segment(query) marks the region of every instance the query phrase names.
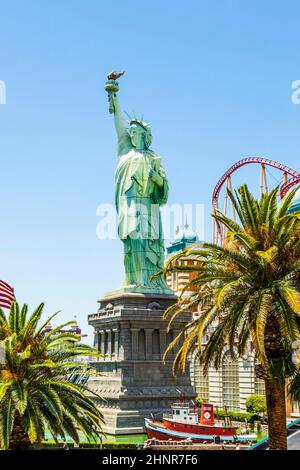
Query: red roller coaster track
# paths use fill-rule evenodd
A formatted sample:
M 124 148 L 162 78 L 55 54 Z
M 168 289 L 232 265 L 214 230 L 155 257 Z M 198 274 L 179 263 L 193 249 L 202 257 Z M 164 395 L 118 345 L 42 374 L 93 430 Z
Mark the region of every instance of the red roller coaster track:
M 221 190 L 227 179 L 237 170 L 243 166 L 249 164 L 259 164 L 262 166 L 269 166 L 277 169 L 283 172 L 285 176 L 289 175 L 291 177 L 286 181 L 284 182 L 281 188 L 280 193 L 282 198 L 290 188 L 292 186 L 300 182 L 300 174 L 298 171 L 294 170 L 283 164 L 263 157 L 254 157 L 250 156 L 240 160 L 230 167 L 220 179 L 216 185 L 213 192 L 212 200 L 213 208 L 216 209 L 218 208 L 218 198 Z
M 280 195 L 282 199 L 288 191 L 291 187 L 297 185 L 295 184 L 300 184 L 300 175 L 299 175 L 291 178 L 282 185 L 280 189 Z

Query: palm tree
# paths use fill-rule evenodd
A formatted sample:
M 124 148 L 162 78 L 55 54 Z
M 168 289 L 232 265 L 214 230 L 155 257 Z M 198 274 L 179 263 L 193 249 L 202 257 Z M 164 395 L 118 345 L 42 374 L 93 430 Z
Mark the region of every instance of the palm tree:
M 287 449 L 287 442 L 285 402 L 286 398 L 285 384 L 287 376 L 292 379 L 292 388 L 296 397 L 299 381 L 299 371 L 291 359 L 292 350 L 291 343 L 300 337 L 299 321 L 300 309 L 300 217 L 296 214 L 290 214 L 289 210 L 295 191 L 291 192 L 278 204 L 278 188 L 256 200 L 244 184 L 233 194 L 228 192 L 239 219 L 238 223 L 217 211 L 213 216 L 226 232 L 226 243 L 222 246 L 206 243 L 195 247 L 171 258 L 166 265 L 163 273 L 185 271 L 193 271 L 193 280 L 186 285 L 177 302 L 166 311 L 165 318 L 170 318 L 169 329 L 176 316 L 182 312 L 199 306 L 200 314 L 189 323 L 179 334 L 169 346 L 165 355 L 176 345 L 182 344 L 174 360 L 174 374 L 180 368 L 184 371 L 189 354 L 196 350 L 206 373 L 210 364 L 219 369 L 224 353 L 224 347 L 228 347 L 232 357 L 243 357 L 250 343 L 254 347 L 256 358 L 256 374 L 265 381 L 268 414 L 269 440 L 270 449 Z M 211 331 L 213 326 L 213 331 L 206 345 L 202 346 L 202 337 Z M 190 295 L 186 295 L 193 285 L 195 292 Z
M 82 356 L 95 355 L 94 349 L 79 343 L 80 336 L 62 329 L 75 322 L 69 322 L 50 330 L 46 328 L 50 321 L 56 314 L 52 315 L 46 322 L 39 326 L 39 322 L 43 312 L 44 304 L 39 305 L 35 311 L 28 317 L 28 308 L 26 304 L 20 309 L 18 303 L 12 303 L 8 318 L 0 308 L 0 341 L 5 353 L 5 358 L 0 365 L 0 445 L 2 449 L 28 449 L 32 442 L 41 443 L 47 429 L 57 443 L 59 437 L 65 439 L 67 434 L 78 444 L 79 438 L 78 431 L 82 431 L 89 438 L 97 440 L 97 433 L 93 430 L 102 426 L 103 417 L 92 398 L 95 393 L 82 383 L 73 383 L 70 377 L 75 367 L 77 376 L 81 374 L 87 374 L 91 372 L 90 366 L 75 359 Z

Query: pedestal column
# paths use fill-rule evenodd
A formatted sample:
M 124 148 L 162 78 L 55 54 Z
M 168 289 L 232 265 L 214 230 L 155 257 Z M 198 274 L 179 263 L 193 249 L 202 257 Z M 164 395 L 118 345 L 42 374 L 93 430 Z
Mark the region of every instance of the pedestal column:
M 116 360 L 118 359 L 119 345 L 119 340 L 118 335 L 119 333 L 117 328 L 115 328 L 112 330 L 114 333 L 114 355 Z
M 164 330 L 160 330 L 160 348 L 161 358 L 163 358 L 165 352 L 167 347 L 166 341 L 167 339 L 166 335 L 167 335 L 165 328 Z
M 181 345 L 177 343 L 176 347 L 175 345 L 173 352 L 174 351 L 173 355 L 175 356 L 178 352 L 180 348 Z M 173 333 L 174 333 L 173 339 L 175 339 L 179 334 L 181 330 L 175 329 Z
M 138 359 L 139 347 L 138 343 L 139 329 L 137 328 L 131 328 L 132 348 L 132 359 Z
M 99 334 L 98 330 L 95 330 L 94 333 L 94 348 L 97 349 L 98 353 L 99 351 Z
M 112 342 L 111 344 L 112 338 L 112 334 L 111 334 L 112 332 L 110 328 L 106 333 L 107 333 L 107 355 L 109 359 L 111 359 L 112 349 Z
M 104 352 L 105 343 L 104 345 L 105 339 L 104 330 L 99 330 L 99 338 L 100 352 L 103 356 L 104 359 L 105 350 Z
M 146 352 L 146 360 L 151 360 L 152 358 L 152 335 L 153 329 L 150 329 L 146 328 L 145 331 Z

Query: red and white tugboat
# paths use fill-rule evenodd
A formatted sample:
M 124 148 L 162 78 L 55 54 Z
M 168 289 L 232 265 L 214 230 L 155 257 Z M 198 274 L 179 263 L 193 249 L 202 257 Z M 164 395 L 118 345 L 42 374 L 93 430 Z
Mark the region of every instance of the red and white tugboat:
M 163 420 L 159 421 L 155 419 L 145 419 L 145 427 L 149 439 L 154 438 L 161 440 L 173 440 L 177 441 L 189 438 L 195 443 L 200 442 L 214 442 L 218 440 L 221 442 L 233 442 L 238 441 L 243 442 L 256 441 L 256 434 L 237 434 L 237 427 L 233 426 L 228 418 L 223 421 L 215 422 L 214 417 L 214 409 L 212 404 L 203 404 L 201 408 L 201 416 L 199 421 L 199 412 L 194 404 L 193 408 L 187 403 L 182 401 L 172 406 L 172 414 L 163 414 Z

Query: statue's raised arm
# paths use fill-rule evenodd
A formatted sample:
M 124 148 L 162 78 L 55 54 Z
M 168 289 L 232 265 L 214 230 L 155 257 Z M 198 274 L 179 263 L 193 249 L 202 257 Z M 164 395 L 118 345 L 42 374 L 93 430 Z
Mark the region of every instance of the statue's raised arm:
M 108 81 L 106 82 L 105 89 L 108 93 L 109 107 L 109 112 L 114 115 L 115 126 L 118 138 L 119 148 L 119 154 L 120 152 L 120 146 L 122 147 L 130 142 L 130 139 L 127 131 L 122 113 L 120 108 L 120 104 L 117 95 L 119 88 L 119 83 L 115 80 L 124 74 L 124 72 L 111 72 L 108 76 Z

